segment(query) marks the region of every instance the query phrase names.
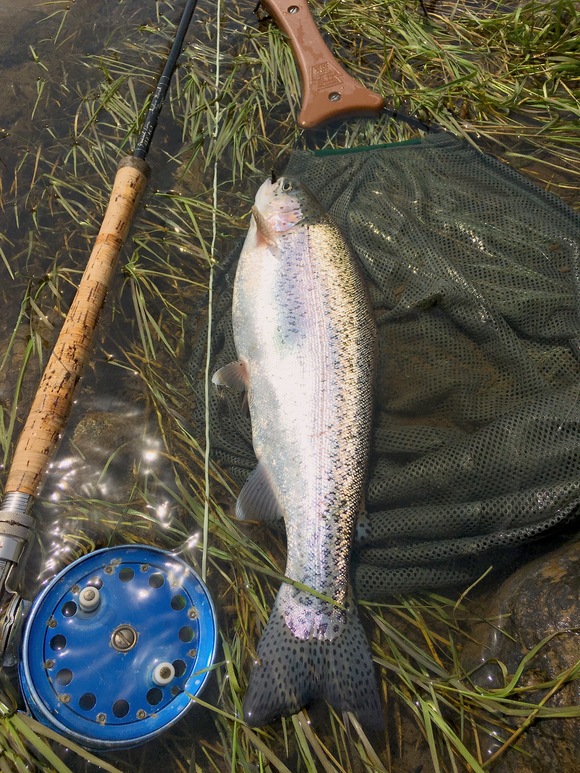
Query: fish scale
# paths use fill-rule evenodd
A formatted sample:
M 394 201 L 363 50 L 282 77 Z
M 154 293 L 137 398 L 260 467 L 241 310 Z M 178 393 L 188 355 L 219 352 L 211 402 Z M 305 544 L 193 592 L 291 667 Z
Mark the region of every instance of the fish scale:
M 258 648 L 258 658 L 252 672 L 244 704 L 245 720 L 258 727 L 280 716 L 292 714 L 315 699 L 324 698 L 338 710 L 355 712 L 363 723 L 376 727 L 381 725 L 380 705 L 370 650 L 353 600 L 349 579 L 349 562 L 354 529 L 363 497 L 370 441 L 376 333 L 372 311 L 356 260 L 332 220 L 298 181 L 282 177 L 276 182 L 266 181 L 258 191 L 249 229 L 236 272 L 232 317 L 238 362 L 224 367 L 213 376 L 216 383 L 233 386 L 243 375 L 252 424 L 252 437 L 258 465 L 241 492 L 236 511 L 241 517 L 275 520 L 281 514 L 285 523 L 287 539 L 286 575 L 300 585 L 282 584 Z

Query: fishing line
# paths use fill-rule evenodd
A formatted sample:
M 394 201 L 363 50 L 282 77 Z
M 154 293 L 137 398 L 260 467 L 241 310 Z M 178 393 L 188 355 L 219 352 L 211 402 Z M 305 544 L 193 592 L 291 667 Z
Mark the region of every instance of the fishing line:
M 204 377 L 205 429 L 204 480 L 204 512 L 201 577 L 205 581 L 207 570 L 209 523 L 210 485 L 210 455 L 211 451 L 210 428 L 210 415 L 209 411 L 211 382 L 212 326 L 215 250 L 217 239 L 218 168 L 219 160 L 217 154 L 214 159 L 212 190 L 212 236 L 210 246 L 208 287 L 207 340 Z M 212 134 L 213 141 L 217 141 L 221 115 L 222 111 L 219 98 L 221 71 L 220 67 L 221 45 L 221 19 L 222 7 L 221 0 L 216 3 L 216 37 L 215 60 L 215 77 L 214 81 L 215 99 L 214 128 Z

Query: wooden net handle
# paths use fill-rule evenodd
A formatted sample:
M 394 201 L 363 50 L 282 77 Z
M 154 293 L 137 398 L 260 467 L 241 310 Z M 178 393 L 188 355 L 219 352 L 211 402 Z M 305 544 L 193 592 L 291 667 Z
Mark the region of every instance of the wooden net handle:
M 302 83 L 302 105 L 298 120 L 299 125 L 303 128 L 311 128 L 339 116 L 356 113 L 377 114 L 385 105 L 382 97 L 366 88 L 346 73 L 330 51 L 322 38 L 308 7 L 307 0 L 262 0 L 263 5 L 275 20 L 279 27 L 288 35 L 294 56 L 298 66 Z
M 150 169 L 146 162 L 130 155 L 120 162 L 107 208 L 101 227 L 75 296 L 44 372 L 30 411 L 17 444 L 4 493 L 19 492 L 36 496 L 43 475 L 51 459 L 69 417 L 75 388 L 89 355 L 93 334 L 113 276 L 117 259 L 129 232 L 141 196 L 146 186 Z

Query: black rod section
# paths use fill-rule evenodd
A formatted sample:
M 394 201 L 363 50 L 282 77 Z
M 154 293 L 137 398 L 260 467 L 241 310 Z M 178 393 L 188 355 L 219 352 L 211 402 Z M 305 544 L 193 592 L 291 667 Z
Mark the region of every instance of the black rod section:
M 145 159 L 149 151 L 152 139 L 158 120 L 183 44 L 191 19 L 197 4 L 197 0 L 187 0 L 182 16 L 180 21 L 168 56 L 154 93 L 135 149 L 134 156 L 141 159 Z

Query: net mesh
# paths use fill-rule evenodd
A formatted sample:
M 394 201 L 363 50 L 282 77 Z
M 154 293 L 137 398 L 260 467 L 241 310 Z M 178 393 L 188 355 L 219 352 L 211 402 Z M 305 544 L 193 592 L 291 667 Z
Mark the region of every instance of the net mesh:
M 332 215 L 358 255 L 366 273 L 379 332 L 375 427 L 366 503 L 369 517 L 364 542 L 356 545 L 352 561 L 355 589 L 359 598 L 380 599 L 397 592 L 427 590 L 476 579 L 489 565 L 513 560 L 514 551 L 565 526 L 574 530 L 580 494 L 579 346 L 580 340 L 580 217 L 557 198 L 539 188 L 506 165 L 447 133 L 435 133 L 420 141 L 348 152 L 318 153 L 297 151 L 292 155 L 286 172 L 306 183 Z M 214 394 L 210 408 L 213 455 L 240 485 L 254 467 L 250 423 L 238 406 Z M 213 346 L 215 369 L 236 358 L 230 316 L 236 253 L 218 269 Z M 205 343 L 199 330 L 190 361 L 191 377 L 201 396 Z

